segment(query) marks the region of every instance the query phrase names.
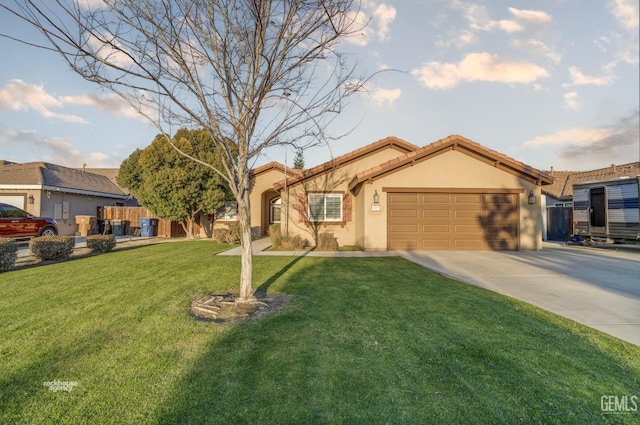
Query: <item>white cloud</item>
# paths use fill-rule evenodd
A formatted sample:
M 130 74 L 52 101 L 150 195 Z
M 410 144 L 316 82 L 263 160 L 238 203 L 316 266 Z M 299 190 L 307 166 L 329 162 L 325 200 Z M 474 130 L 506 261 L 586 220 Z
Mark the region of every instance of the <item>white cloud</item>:
M 519 32 L 524 30 L 524 26 L 517 22 L 512 20 L 499 20 L 493 25 L 496 27 L 506 32 L 510 33 L 515 32 Z
M 361 9 L 357 11 L 351 11 L 349 17 L 352 22 L 351 26 L 354 32 L 357 28 L 358 32 L 346 38 L 346 42 L 360 46 L 366 46 L 374 36 L 381 41 L 387 40 L 390 36 L 389 32 L 391 23 L 395 20 L 396 10 L 393 6 L 391 6 L 371 0 L 365 0 L 360 3 Z
M 460 2 L 454 2 L 451 7 L 462 10 L 465 18 L 469 24 L 470 28 L 478 30 L 487 31 L 498 29 L 511 33 L 524 31 L 528 25 L 542 26 L 548 24 L 552 19 L 551 15 L 543 11 L 533 10 L 525 10 L 509 7 L 508 11 L 513 15 L 515 19 L 509 20 L 505 19 L 499 20 L 492 19 L 488 10 L 485 6 L 474 4 L 467 4 Z
M 565 84 L 562 86 L 566 87 L 576 85 L 586 85 L 605 86 L 609 85 L 613 83 L 613 78 L 607 75 L 599 77 L 589 76 L 584 75 L 577 67 L 571 66 L 569 70 L 571 81 L 571 83 Z
M 570 128 L 548 135 L 535 137 L 534 139 L 529 140 L 524 143 L 525 146 L 558 145 L 566 145 L 570 144 L 575 145 L 588 145 L 596 141 L 610 136 L 611 131 L 605 128 Z
M 628 163 L 631 158 L 637 158 L 638 148 L 638 143 L 640 139 L 640 116 L 637 109 L 628 115 L 620 117 L 616 122 L 609 126 L 598 128 L 573 128 L 565 129 L 549 135 L 537 137 L 526 142 L 525 145 L 536 147 L 546 145 L 555 146 L 557 150 L 553 160 L 560 168 L 573 169 L 586 169 L 606 166 L 613 163 Z
M 515 9 L 516 8 L 509 7 L 508 9 L 510 13 L 514 15 L 516 19 L 526 21 L 538 25 L 544 25 L 550 23 L 552 19 L 551 15 L 543 11 Z
M 47 118 L 51 118 L 74 123 L 87 123 L 82 117 L 55 113 L 51 109 L 63 107 L 63 103 L 54 97 L 47 93 L 41 85 L 28 84 L 21 80 L 13 80 L 0 90 L 0 109 L 16 111 L 26 111 L 33 110 Z
M 393 6 L 389 6 L 384 4 L 379 4 L 373 13 L 376 18 L 377 22 L 377 34 L 379 39 L 382 40 L 388 39 L 389 35 L 389 26 L 395 19 L 396 14 L 396 10 Z
M 370 91 L 371 98 L 378 103 L 383 104 L 391 104 L 397 100 L 401 95 L 401 89 L 397 88 L 395 89 L 391 89 L 377 88 Z
M 128 55 L 125 50 L 118 41 L 117 38 L 110 34 L 103 35 L 104 39 L 99 39 L 92 35 L 89 38 L 88 43 L 93 48 L 96 55 L 111 64 L 121 67 L 126 68 L 133 65 L 133 60 Z
M 529 39 L 515 39 L 511 41 L 511 45 L 522 49 L 530 53 L 537 55 L 545 56 L 554 63 L 558 63 L 562 60 L 562 56 L 554 50 L 549 47 L 542 41 L 534 38 Z
M 97 109 L 111 114 L 124 116 L 129 118 L 144 119 L 126 100 L 116 94 L 113 93 L 105 95 L 99 95 L 89 94 L 78 96 L 64 96 L 59 99 L 66 105 L 76 105 L 91 106 Z
M 639 9 L 639 5 L 637 0 L 609 0 L 609 7 L 613 15 L 621 26 L 625 29 L 631 31 L 637 30 L 639 27 L 640 14 Z
M 548 75 L 547 71 L 543 68 L 531 63 L 520 61 L 515 61 L 482 52 L 468 54 L 459 64 L 451 63 L 431 62 L 425 63 L 419 68 L 410 71 L 425 87 L 439 89 L 449 89 L 455 87 L 463 82 L 479 81 L 505 83 L 530 83 Z
M 472 44 L 476 41 L 476 37 L 471 31 L 467 30 L 463 30 L 459 31 L 456 31 L 455 34 L 446 40 L 439 40 L 434 43 L 438 47 L 449 49 L 453 48 L 460 49 L 467 46 Z
M 77 1 L 79 6 L 85 9 L 96 9 L 101 8 L 105 6 L 105 4 L 103 0 L 79 0 Z
M 564 94 L 564 98 L 566 107 L 570 109 L 576 109 L 580 106 L 578 100 L 578 96 L 577 92 L 573 91 Z
M 38 154 L 35 159 L 70 167 L 81 167 L 85 162 L 88 166 L 96 168 L 107 167 L 117 167 L 120 165 L 118 161 L 101 152 L 92 152 L 86 153 L 79 150 L 68 140 L 60 137 L 46 138 L 39 137 L 35 130 L 26 130 L 4 129 L 0 131 L 0 145 L 9 145 L 13 144 L 28 145 L 33 147 L 32 151 Z

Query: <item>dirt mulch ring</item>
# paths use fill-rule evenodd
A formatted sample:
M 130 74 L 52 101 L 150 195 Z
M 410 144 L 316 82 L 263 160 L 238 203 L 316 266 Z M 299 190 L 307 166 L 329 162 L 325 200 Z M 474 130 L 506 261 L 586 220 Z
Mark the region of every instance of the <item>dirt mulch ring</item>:
M 254 294 L 255 300 L 244 302 L 237 302 L 237 293 L 228 292 L 220 294 L 212 294 L 204 296 L 198 296 L 193 298 L 190 306 L 190 314 L 199 320 L 206 321 L 210 321 L 222 324 L 243 323 L 254 320 L 281 310 L 287 306 L 292 298 L 292 295 L 273 293 L 266 294 L 262 293 L 258 293 Z

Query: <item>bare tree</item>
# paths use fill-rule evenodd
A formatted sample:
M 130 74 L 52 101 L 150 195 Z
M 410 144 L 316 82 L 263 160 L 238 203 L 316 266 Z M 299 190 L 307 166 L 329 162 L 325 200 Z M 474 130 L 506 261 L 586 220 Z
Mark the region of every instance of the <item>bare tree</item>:
M 78 75 L 121 96 L 157 126 L 170 144 L 171 127 L 205 128 L 211 135 L 223 163 L 222 168 L 191 158 L 215 170 L 227 181 L 237 202 L 241 233 L 242 259 L 239 301 L 253 300 L 251 234 L 249 188 L 250 167 L 264 149 L 284 143 L 302 146 L 324 143 L 330 138 L 326 131 L 328 125 L 343 108 L 348 97 L 363 88 L 366 78 L 355 78 L 355 64 L 338 47 L 346 37 L 357 36 L 363 31 L 358 19 L 359 1 L 350 0 L 0 0 L 0 9 L 38 29 L 45 38 L 38 41 L 28 40 L 9 34 L 2 35 L 27 44 L 56 51 Z

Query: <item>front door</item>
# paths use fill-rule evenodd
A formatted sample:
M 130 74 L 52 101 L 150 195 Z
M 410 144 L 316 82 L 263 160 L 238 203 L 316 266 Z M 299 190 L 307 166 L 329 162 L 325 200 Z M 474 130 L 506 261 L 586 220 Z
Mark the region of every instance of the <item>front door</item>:
M 589 212 L 590 216 L 590 227 L 591 235 L 596 236 L 607 236 L 607 214 L 606 207 L 607 203 L 606 196 L 606 191 L 604 187 L 596 187 L 590 189 L 590 208 Z

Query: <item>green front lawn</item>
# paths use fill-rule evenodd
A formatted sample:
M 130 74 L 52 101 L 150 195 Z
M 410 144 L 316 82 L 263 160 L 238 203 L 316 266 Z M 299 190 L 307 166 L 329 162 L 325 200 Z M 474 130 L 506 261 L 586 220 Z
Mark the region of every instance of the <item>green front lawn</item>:
M 412 423 L 559 423 L 638 423 L 640 416 L 630 413 L 602 414 L 601 396 L 640 396 L 640 348 L 499 295 L 441 277 L 399 258 L 255 257 L 255 284 L 265 290 L 294 294 L 289 308 L 249 324 L 223 326 L 195 320 L 187 313 L 191 295 L 236 288 L 240 258 L 213 256 L 224 247 L 207 242 L 184 242 L 149 246 L 45 266 L 0 274 L 0 424 L 154 424 Z M 52 391 L 44 384 L 57 381 L 78 383 L 71 391 Z

